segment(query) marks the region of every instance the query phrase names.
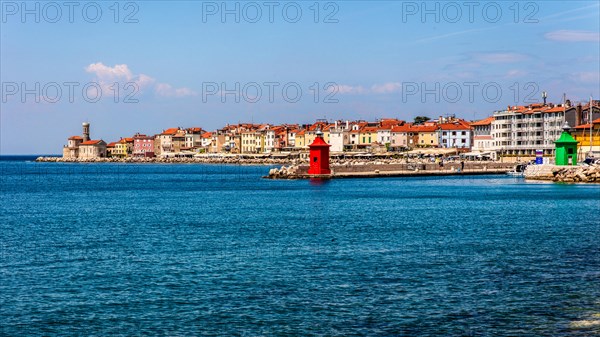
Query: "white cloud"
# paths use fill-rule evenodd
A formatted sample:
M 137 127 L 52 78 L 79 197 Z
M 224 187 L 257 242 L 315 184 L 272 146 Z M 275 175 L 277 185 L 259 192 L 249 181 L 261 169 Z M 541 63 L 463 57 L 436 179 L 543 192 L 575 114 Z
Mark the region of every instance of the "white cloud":
M 329 88 L 329 91 L 337 91 L 337 93 L 344 94 L 362 94 L 366 92 L 366 90 L 361 86 L 341 85 L 337 85 L 337 86 Z
M 188 88 L 174 88 L 170 85 L 165 83 L 158 83 L 155 87 L 155 91 L 158 95 L 166 97 L 176 97 L 195 96 L 198 94 L 192 90 Z
M 569 42 L 600 42 L 600 33 L 591 31 L 565 30 L 558 30 L 556 31 L 548 32 L 543 36 L 547 39 L 552 41 Z
M 376 84 L 372 85 L 369 89 L 362 86 L 340 85 L 336 85 L 337 93 L 344 94 L 385 94 L 397 92 L 401 92 L 401 83 L 395 82 L 386 82 L 388 83 Z
M 525 71 L 520 70 L 516 69 L 511 69 L 513 70 L 510 70 L 506 73 L 505 78 L 517 78 L 522 77 L 527 74 Z
M 116 81 L 120 88 L 125 88 L 127 83 L 136 83 L 138 90 L 143 91 L 144 89 L 153 87 L 156 94 L 167 97 L 180 97 L 196 95 L 194 91 L 188 88 L 173 88 L 170 84 L 157 82 L 154 78 L 144 74 L 134 74 L 126 64 L 118 64 L 112 67 L 103 64 L 100 62 L 89 65 L 85 68 L 86 72 L 95 74 L 97 80 L 103 91 L 113 92 L 114 88 L 113 86 Z
M 578 82 L 591 83 L 596 83 L 596 84 L 600 82 L 600 74 L 596 72 L 577 72 L 579 73 L 574 73 L 570 75 L 570 78 L 574 81 Z
M 389 93 L 398 92 L 401 90 L 401 83 L 395 82 L 387 82 L 389 83 L 380 84 L 376 84 L 371 87 L 371 91 L 374 93 L 381 94 Z

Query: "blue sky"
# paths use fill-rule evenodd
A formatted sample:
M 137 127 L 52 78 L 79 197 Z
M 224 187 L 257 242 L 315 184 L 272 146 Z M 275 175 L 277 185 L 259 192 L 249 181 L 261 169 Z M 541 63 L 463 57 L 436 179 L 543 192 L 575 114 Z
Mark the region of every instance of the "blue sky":
M 2 1 L 0 74 L 2 83 L 0 154 L 60 153 L 68 136 L 79 134 L 83 120 L 92 123 L 92 137 L 112 141 L 138 132 L 154 134 L 173 126 L 197 126 L 211 130 L 231 122 L 309 123 L 317 118 L 373 120 L 384 116 L 409 120 L 418 115 L 435 116 L 453 114 L 468 119 L 480 119 L 505 106 L 540 100 L 542 90 L 548 92 L 548 101 L 560 103 L 564 92 L 572 102 L 600 97 L 600 9 L 598 1 L 478 2 L 432 2 L 356 1 L 318 2 L 318 16 L 314 2 L 228 2 L 172 1 L 120 2 L 118 14 L 113 2 L 77 2 L 71 14 L 64 2 L 57 2 L 62 15 L 49 2 L 28 2 L 24 9 L 21 2 Z M 83 86 L 90 83 L 102 89 L 102 96 L 95 101 L 95 89 L 82 90 Z M 66 83 L 74 83 L 72 101 Z M 223 9 L 231 11 L 222 18 Z M 23 89 L 32 90 L 23 96 Z

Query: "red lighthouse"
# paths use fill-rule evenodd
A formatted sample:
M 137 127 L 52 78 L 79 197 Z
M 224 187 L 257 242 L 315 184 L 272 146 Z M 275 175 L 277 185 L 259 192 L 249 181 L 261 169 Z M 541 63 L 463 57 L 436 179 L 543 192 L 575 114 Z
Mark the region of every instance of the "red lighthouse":
M 330 145 L 325 142 L 323 138 L 323 134 L 321 131 L 317 131 L 315 139 L 313 143 L 309 145 L 310 151 L 310 166 L 307 174 L 314 175 L 327 175 L 332 174 L 329 165 L 329 149 Z

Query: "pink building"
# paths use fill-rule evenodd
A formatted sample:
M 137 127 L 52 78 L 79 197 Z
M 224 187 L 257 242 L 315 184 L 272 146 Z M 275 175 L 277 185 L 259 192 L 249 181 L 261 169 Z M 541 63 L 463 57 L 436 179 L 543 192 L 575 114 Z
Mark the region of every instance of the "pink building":
M 133 157 L 155 157 L 154 150 L 154 137 L 149 136 L 137 133 L 133 138 Z

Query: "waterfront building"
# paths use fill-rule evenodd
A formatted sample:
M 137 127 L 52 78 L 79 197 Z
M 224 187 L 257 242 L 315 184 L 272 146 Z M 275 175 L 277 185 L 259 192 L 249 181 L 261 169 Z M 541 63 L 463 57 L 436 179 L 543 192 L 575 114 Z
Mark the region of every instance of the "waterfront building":
M 381 144 L 386 145 L 387 147 L 391 146 L 391 131 L 393 126 L 391 125 L 387 125 L 377 128 L 377 134 L 376 138 L 378 143 Z
M 291 129 L 288 135 L 288 146 L 293 149 L 294 148 L 296 147 L 296 135 L 299 131 L 299 130 L 296 125 L 296 127 L 292 129 Z
M 575 127 L 572 132 L 572 135 L 575 140 L 578 141 L 578 145 L 577 154 L 578 158 L 586 158 L 590 153 L 590 139 L 591 141 L 591 150 L 594 158 L 600 158 L 600 118 L 593 120 L 592 134 L 590 137 L 590 124 L 583 124 Z
M 154 142 L 154 137 L 142 134 L 136 133 L 133 138 L 133 150 L 132 155 L 135 157 L 155 157 L 154 147 L 155 149 Z
M 184 149 L 194 151 L 202 147 L 202 139 L 201 137 L 204 132 L 201 128 L 197 127 L 193 127 L 185 130 L 185 140 Z
M 115 157 L 115 149 L 117 142 L 112 142 L 107 144 L 107 157 Z
M 90 140 L 90 124 L 86 122 L 82 124 L 83 136 L 75 136 L 69 137 L 67 145 L 63 149 L 63 158 L 68 159 L 90 159 L 106 157 L 106 148 L 107 144 L 102 140 Z
M 171 153 L 175 152 L 175 149 L 173 141 L 173 137 L 179 132 L 179 128 L 169 128 L 156 136 L 155 142 L 158 146 L 158 151 L 154 151 L 158 155 L 165 156 Z
M 173 134 L 171 139 L 172 145 L 172 152 L 176 153 L 180 153 L 185 146 L 185 134 L 186 132 L 180 128 L 175 132 L 177 133 Z
M 473 143 L 472 150 L 477 151 L 481 153 L 496 153 L 493 150 L 493 142 L 491 132 L 491 127 L 494 117 L 490 115 L 490 117 L 474 122 L 470 124 L 473 130 Z
M 246 131 L 241 133 L 241 153 L 254 153 L 255 151 L 254 136 L 254 132 L 250 131 Z
M 79 136 L 73 136 L 69 138 L 68 137 L 68 141 L 67 145 L 63 148 L 63 158 L 68 159 L 75 159 L 79 157 L 79 147 L 80 145 L 83 141 L 83 137 Z
M 361 148 L 365 148 L 369 146 L 373 143 L 377 141 L 377 139 L 378 127 L 374 126 L 363 126 L 359 131 L 359 143 L 358 143 Z
M 568 110 L 565 116 L 565 120 L 572 126 L 576 127 L 585 124 L 589 124 L 591 119 L 592 121 L 600 118 L 600 100 L 596 100 L 591 102 L 592 106 L 592 116 L 589 115 L 590 108 L 590 102 L 583 103 L 578 103 L 574 108 L 574 110 Z
M 335 152 L 343 152 L 346 144 L 347 146 L 349 143 L 350 125 L 349 121 L 344 122 L 336 121 L 329 129 L 329 143 L 331 146 L 330 151 Z
M 330 126 L 328 122 L 324 120 L 316 120 L 318 121 L 306 128 L 304 136 L 304 142 L 305 146 L 313 143 L 317 136 L 317 134 L 320 130 L 321 135 L 325 142 L 329 143 L 330 137 Z
M 275 138 L 276 134 L 275 130 L 272 129 L 270 125 L 267 124 L 260 129 L 259 132 L 261 135 L 262 142 L 262 146 L 260 150 L 261 153 L 268 153 L 273 152 L 273 151 L 275 147 Z
M 123 158 L 131 156 L 133 152 L 134 143 L 134 139 L 132 138 L 122 138 L 117 142 L 116 142 L 115 146 L 112 152 L 112 156 L 117 157 Z
M 201 135 L 201 147 L 207 152 L 211 145 L 212 141 L 212 132 L 206 132 Z
M 437 127 L 435 123 L 431 122 L 423 125 L 413 125 L 413 135 L 416 135 L 416 141 L 415 143 L 417 147 L 438 147 L 439 143 L 439 139 L 437 131 Z
M 491 125 L 491 132 L 494 145 L 494 150 L 504 155 L 530 156 L 534 156 L 537 150 L 543 151 L 544 155 L 553 155 L 555 149 L 554 142 L 562 133 L 561 129 L 566 117 L 570 115 L 568 118 L 575 118 L 576 109 L 568 104 L 556 105 L 532 104 L 528 106 L 518 106 L 508 107 L 508 109 L 494 112 L 494 120 Z
M 466 121 L 458 119 L 454 119 L 440 124 L 438 124 L 438 143 L 441 148 L 455 148 L 470 149 L 472 144 L 471 139 L 472 138 L 471 125 Z
M 102 140 L 89 140 L 81 143 L 79 147 L 79 159 L 90 159 L 105 158 L 107 154 L 106 149 L 107 144 Z
M 396 119 L 381 119 L 379 122 L 379 126 L 377 130 L 377 143 L 385 146 L 386 150 L 392 147 L 392 129 L 397 126 L 402 125 L 406 122 Z
M 413 129 L 410 123 L 405 124 L 392 127 L 390 134 L 391 136 L 391 148 L 395 150 L 401 150 L 410 148 L 414 147 L 415 144 L 413 140 Z
M 298 150 L 304 150 L 306 145 L 305 138 L 306 131 L 304 129 L 300 129 L 295 135 L 295 143 L 294 148 Z

